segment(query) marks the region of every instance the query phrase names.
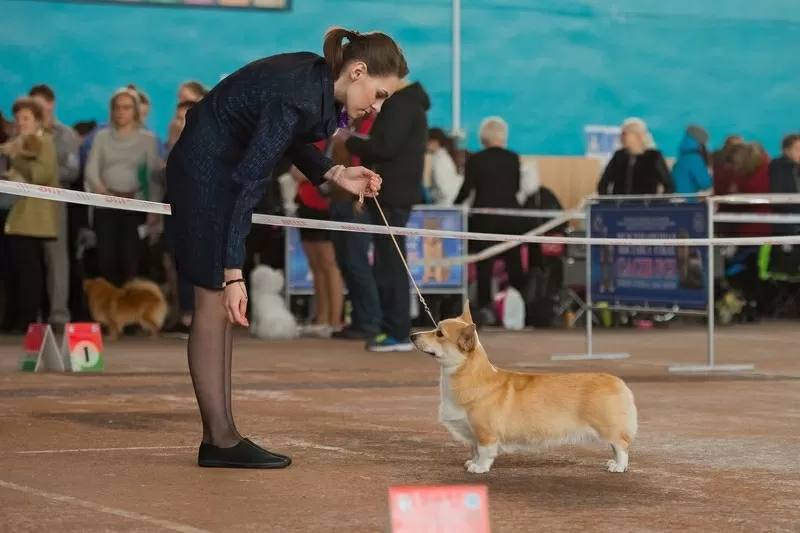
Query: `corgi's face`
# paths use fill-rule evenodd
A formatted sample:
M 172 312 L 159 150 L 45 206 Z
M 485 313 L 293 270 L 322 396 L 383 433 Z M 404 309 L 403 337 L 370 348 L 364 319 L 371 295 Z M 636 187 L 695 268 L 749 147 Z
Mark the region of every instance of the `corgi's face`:
M 443 366 L 449 368 L 457 367 L 467 361 L 478 344 L 476 329 L 469 310 L 469 300 L 464 303 L 464 310 L 460 317 L 441 321 L 435 330 L 415 333 L 410 336 L 412 342 L 418 350 L 432 356 Z

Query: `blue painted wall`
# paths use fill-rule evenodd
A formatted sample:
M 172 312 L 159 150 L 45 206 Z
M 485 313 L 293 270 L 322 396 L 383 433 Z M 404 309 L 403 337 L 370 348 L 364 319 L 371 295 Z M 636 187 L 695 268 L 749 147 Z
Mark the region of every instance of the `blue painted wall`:
M 670 0 L 463 0 L 463 119 L 471 148 L 477 147 L 476 128 L 484 116 L 497 113 L 510 121 L 512 147 L 526 154 L 581 155 L 583 124 L 614 124 L 633 114 L 648 121 L 660 146 L 671 156 L 686 123 L 697 122 L 708 128 L 716 145 L 731 131 L 759 140 L 774 154 L 784 133 L 800 129 L 796 103 L 800 80 L 796 51 L 800 45 L 800 17 L 795 0 Z M 249 60 L 283 51 L 320 49 L 323 32 L 331 25 L 343 25 L 361 30 L 382 29 L 397 38 L 406 51 L 414 78 L 421 80 L 432 96 L 431 123 L 447 127 L 451 124 L 450 0 L 294 0 L 291 12 L 247 11 L 40 2 L 31 0 L 0 0 L 0 106 L 7 113 L 13 100 L 34 83 L 49 82 L 58 92 L 58 113 L 66 123 L 90 118 L 107 119 L 107 98 L 115 88 L 132 81 L 149 93 L 154 102 L 149 125 L 164 136 L 175 101 L 176 86 L 194 77 L 210 84 Z

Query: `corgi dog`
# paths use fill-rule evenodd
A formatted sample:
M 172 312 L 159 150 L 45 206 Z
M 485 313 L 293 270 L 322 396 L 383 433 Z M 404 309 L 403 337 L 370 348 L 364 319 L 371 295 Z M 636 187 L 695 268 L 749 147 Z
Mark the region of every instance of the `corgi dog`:
M 87 296 L 89 310 L 93 320 L 108 327 L 110 340 L 118 340 L 121 332 L 126 325 L 137 323 L 150 331 L 153 338 L 157 337 L 163 325 L 168 312 L 168 306 L 164 296 L 157 284 L 149 280 L 141 279 L 131 279 L 120 288 L 100 277 L 84 280 L 84 290 Z
M 498 454 L 537 449 L 548 446 L 580 443 L 591 438 L 600 439 L 610 444 L 614 457 L 605 464 L 608 472 L 626 472 L 629 464 L 628 449 L 637 432 L 637 411 L 632 393 L 621 378 L 601 373 L 570 373 L 536 374 L 508 371 L 492 366 L 479 339 L 466 301 L 460 317 L 441 321 L 435 330 L 411 334 L 411 340 L 417 349 L 435 358 L 441 366 L 439 420 L 456 440 L 471 447 L 473 456 L 464 464 L 469 473 L 488 473 Z

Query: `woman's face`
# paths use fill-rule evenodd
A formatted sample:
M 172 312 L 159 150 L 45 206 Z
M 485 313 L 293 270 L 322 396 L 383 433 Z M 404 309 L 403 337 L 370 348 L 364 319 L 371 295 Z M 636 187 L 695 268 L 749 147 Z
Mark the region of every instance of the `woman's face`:
M 21 109 L 14 115 L 16 124 L 20 135 L 28 135 L 35 134 L 40 126 L 39 121 L 36 120 L 35 116 L 31 110 L 23 108 Z
M 400 81 L 397 76 L 374 77 L 369 75 L 366 70 L 366 65 L 362 62 L 355 62 L 348 69 L 343 71 L 342 75 L 347 75 L 349 83 L 346 90 L 345 107 L 350 118 L 355 119 L 373 112 L 379 112 L 383 103 L 387 99 L 396 91 Z
M 135 119 L 135 102 L 133 96 L 126 94 L 120 94 L 115 99 L 112 105 L 112 118 L 116 127 L 125 127 L 134 123 Z
M 634 126 L 628 126 L 622 129 L 622 144 L 628 151 L 636 153 L 643 151 L 644 144 L 640 133 Z
M 429 139 L 427 143 L 427 150 L 429 153 L 433 153 L 441 147 L 441 145 L 437 140 L 433 139 Z
M 786 151 L 786 156 L 797 164 L 800 164 L 800 141 L 795 141 Z

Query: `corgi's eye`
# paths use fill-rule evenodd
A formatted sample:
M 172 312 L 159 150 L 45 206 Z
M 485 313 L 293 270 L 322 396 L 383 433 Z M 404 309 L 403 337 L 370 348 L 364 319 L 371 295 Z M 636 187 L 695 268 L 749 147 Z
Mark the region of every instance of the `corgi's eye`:
M 436 330 L 436 337 L 440 337 L 439 338 L 443 337 L 443 332 L 440 330 Z

